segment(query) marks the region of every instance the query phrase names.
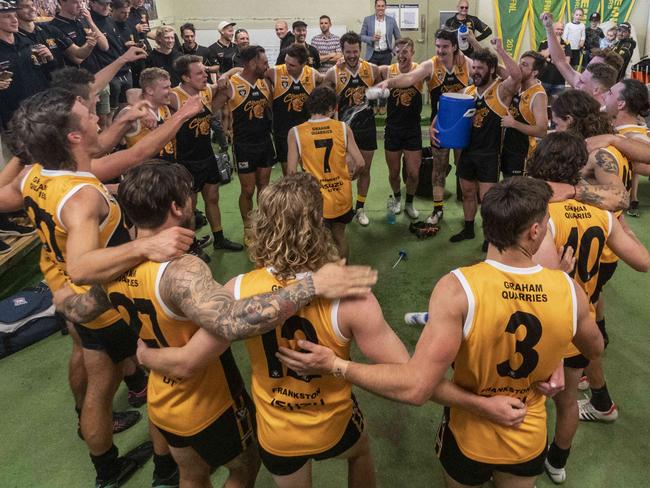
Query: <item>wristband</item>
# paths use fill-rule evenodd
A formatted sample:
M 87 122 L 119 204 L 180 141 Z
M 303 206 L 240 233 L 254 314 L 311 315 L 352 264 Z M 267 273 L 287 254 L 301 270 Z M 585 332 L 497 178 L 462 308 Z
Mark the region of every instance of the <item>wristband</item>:
M 345 378 L 345 375 L 350 362 L 337 357 L 336 357 L 334 361 L 333 367 L 331 371 L 331 374 L 336 377 L 340 377 Z

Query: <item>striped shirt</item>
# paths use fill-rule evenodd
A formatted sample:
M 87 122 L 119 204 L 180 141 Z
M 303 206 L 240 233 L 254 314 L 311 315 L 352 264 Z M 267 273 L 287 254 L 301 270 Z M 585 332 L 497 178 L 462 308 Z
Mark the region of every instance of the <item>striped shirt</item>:
M 313 37 L 311 41 L 311 45 L 316 48 L 321 56 L 326 54 L 337 53 L 341 52 L 340 41 L 340 37 L 330 33 L 328 37 L 323 34 L 320 34 Z M 332 62 L 322 62 L 318 72 L 324 73 L 335 64 Z

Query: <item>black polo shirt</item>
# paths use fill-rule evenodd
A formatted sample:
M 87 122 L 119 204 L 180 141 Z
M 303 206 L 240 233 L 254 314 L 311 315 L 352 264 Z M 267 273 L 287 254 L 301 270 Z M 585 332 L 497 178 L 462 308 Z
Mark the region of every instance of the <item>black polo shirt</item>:
M 86 43 L 86 33 L 84 29 L 89 29 L 89 26 L 83 21 L 70 19 L 57 15 L 49 24 L 57 28 L 75 44 L 80 47 L 84 46 Z M 81 63 L 81 67 L 86 69 L 93 74 L 97 73 L 101 69 L 95 53 L 100 50 L 96 46 L 87 58 Z M 65 61 L 67 65 L 76 67 L 77 65 L 68 60 Z
M 209 50 L 207 47 L 196 44 L 193 49 L 189 48 L 183 43 L 181 46 L 181 50 L 182 54 L 187 55 L 193 55 L 200 56 L 203 60 L 203 64 L 207 66 L 211 66 Z
M 218 64 L 220 67 L 220 72 L 224 73 L 232 68 L 232 58 L 237 52 L 237 44 L 231 43 L 227 46 L 225 46 L 218 40 L 208 48 L 208 56 L 212 65 Z
M 306 44 L 307 49 L 309 52 L 309 57 L 307 63 L 307 65 L 317 70 L 319 69 L 321 65 L 319 51 L 313 46 L 309 44 Z M 280 50 L 280 52 L 276 61 L 276 65 L 285 64 L 285 59 L 286 49 Z
M 20 28 L 18 34 L 27 38 L 34 44 L 42 44 L 48 47 L 55 59 L 51 64 L 52 70 L 64 68 L 65 64 L 65 59 L 64 52 L 73 44 L 72 40 L 59 29 L 53 25 L 46 23 L 41 24 L 37 23 L 33 32 L 30 33 Z
M 34 65 L 32 58 L 32 49 L 33 43 L 27 37 L 16 34 L 12 45 L 0 39 L 0 71 L 9 71 L 13 73 L 12 82 L 8 88 L 0 91 L 0 118 L 5 129 L 11 117 L 22 101 L 36 93 L 48 88 L 49 84 L 46 67 Z
M 117 27 L 111 16 L 102 16 L 91 10 L 91 15 L 96 25 L 99 29 L 106 37 L 110 48 L 106 52 L 98 48 L 93 49 L 96 55 L 101 69 L 107 66 L 119 58 L 127 50 L 119 35 Z M 124 75 L 130 71 L 129 65 L 124 65 L 116 75 L 119 76 Z
M 174 48 L 169 54 L 165 54 L 155 49 L 149 54 L 149 55 L 146 61 L 147 67 L 157 67 L 163 69 L 169 73 L 172 87 L 178 85 L 181 81 L 180 77 L 175 70 L 173 66 L 175 60 L 183 54 Z

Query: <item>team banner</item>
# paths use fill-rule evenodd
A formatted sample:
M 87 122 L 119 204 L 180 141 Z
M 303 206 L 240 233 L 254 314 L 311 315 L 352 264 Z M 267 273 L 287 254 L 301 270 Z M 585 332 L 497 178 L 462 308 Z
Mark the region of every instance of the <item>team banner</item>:
M 602 18 L 602 4 L 603 0 L 567 0 L 568 9 L 567 13 L 569 18 L 568 21 L 572 21 L 574 9 L 580 8 L 584 10 L 583 23 L 587 23 L 587 28 L 589 25 L 589 18 L 592 13 L 596 12 L 601 13 Z M 611 0 L 615 2 L 621 0 Z M 604 0 L 606 2 L 610 0 Z
M 635 4 L 636 0 L 601 0 L 601 6 L 602 20 L 605 21 L 611 20 L 617 23 L 628 21 L 631 12 Z
M 524 27 L 529 14 L 529 9 L 528 0 L 493 0 L 495 11 L 498 36 L 502 39 L 503 46 L 510 56 L 517 58 L 520 51 L 525 29 Z
M 543 24 L 539 16 L 544 12 L 551 12 L 555 20 L 565 21 L 564 17 L 566 8 L 566 2 L 559 0 L 529 0 L 530 10 L 529 18 L 530 18 L 531 47 L 536 50 L 540 43 L 547 38 L 546 32 Z

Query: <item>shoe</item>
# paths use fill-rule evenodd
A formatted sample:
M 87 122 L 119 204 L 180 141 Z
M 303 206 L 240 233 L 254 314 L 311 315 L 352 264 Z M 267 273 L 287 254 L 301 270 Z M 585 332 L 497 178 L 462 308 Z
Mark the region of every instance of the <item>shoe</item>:
M 212 233 L 210 233 L 205 236 L 198 238 L 197 236 L 196 241 L 196 242 L 200 248 L 205 248 L 209 246 L 209 245 L 213 243 L 214 238 Z
M 417 238 L 420 239 L 428 238 L 436 235 L 439 232 L 440 228 L 438 225 L 424 223 L 422 227 L 418 228 L 415 232 Z
M 405 212 L 409 218 L 414 220 L 418 218 L 419 216 L 419 211 L 415 208 L 414 208 L 412 204 L 406 204 L 405 207 Z
M 488 241 L 486 240 L 484 240 L 482 244 L 482 252 L 487 252 L 488 248 Z
M 152 488 L 178 488 L 180 483 L 179 478 L 179 472 L 177 467 L 172 474 L 167 477 L 163 478 L 158 477 L 154 471 L 152 484 Z
M 582 391 L 586 391 L 589 390 L 590 386 L 587 376 L 582 375 L 580 379 L 578 385 L 578 390 Z
M 245 247 L 243 245 L 232 241 L 224 237 L 224 238 L 214 241 L 213 246 L 214 250 L 226 250 L 238 252 L 242 251 Z
M 388 197 L 387 205 L 387 209 L 393 213 L 393 214 L 397 215 L 402 212 L 401 211 L 401 202 L 394 197 L 392 195 Z
M 421 229 L 425 227 L 426 223 L 421 221 L 417 221 L 415 222 L 411 222 L 409 225 L 409 231 L 414 234 L 418 234 L 416 233 Z
M 544 467 L 545 471 L 551 480 L 556 484 L 562 484 L 566 479 L 566 468 L 556 468 L 551 465 L 548 460 L 545 460 Z
M 131 390 L 128 391 L 128 402 L 130 406 L 134 408 L 138 408 L 144 405 L 147 401 L 147 386 L 145 386 L 140 392 L 136 392 Z
M 198 230 L 208 224 L 207 218 L 205 216 L 201 211 L 195 209 L 194 214 L 195 230 Z
M 31 226 L 26 226 L 20 225 L 10 220 L 6 220 L 1 224 L 0 231 L 0 235 L 7 236 L 25 236 L 34 234 L 37 230 Z
M 579 419 L 582 421 L 598 421 L 608 423 L 614 422 L 618 417 L 618 412 L 616 404 L 612 403 L 612 405 L 608 411 L 602 412 L 596 409 L 592 404 L 589 399 L 578 400 L 579 414 Z
M 197 239 L 195 239 L 188 251 L 189 254 L 197 256 L 207 264 L 210 263 L 211 259 L 203 250 L 199 244 L 198 243 Z
M 141 417 L 140 412 L 133 410 L 126 410 L 128 411 L 115 412 L 114 411 L 112 415 L 113 419 L 113 434 L 120 433 L 128 429 L 140 421 Z M 77 432 L 80 439 L 85 440 L 81 431 L 79 422 Z
M 427 223 L 436 225 L 440 223 L 443 219 L 443 211 L 441 210 L 434 210 L 431 214 L 426 220 Z
M 359 224 L 363 226 L 368 226 L 370 222 L 368 217 L 367 216 L 363 207 L 356 210 L 355 217 Z
M 111 479 L 105 480 L 96 479 L 96 488 L 112 488 L 121 486 L 139 469 L 153 456 L 153 445 L 151 441 L 147 441 L 127 453 L 123 456 L 118 458 L 119 470 Z
M 11 250 L 11 246 L 2 240 L 0 238 L 0 254 L 5 254 L 9 252 Z
M 475 234 L 474 231 L 470 232 L 465 229 L 462 230 L 462 231 L 454 235 L 450 238 L 450 242 L 455 243 L 460 242 L 464 240 L 473 239 L 475 238 Z
M 626 211 L 627 215 L 634 217 L 639 217 L 640 216 L 639 209 L 639 202 L 637 201 L 631 201 L 629 207 Z

